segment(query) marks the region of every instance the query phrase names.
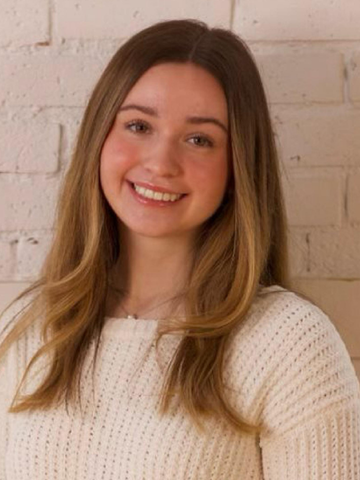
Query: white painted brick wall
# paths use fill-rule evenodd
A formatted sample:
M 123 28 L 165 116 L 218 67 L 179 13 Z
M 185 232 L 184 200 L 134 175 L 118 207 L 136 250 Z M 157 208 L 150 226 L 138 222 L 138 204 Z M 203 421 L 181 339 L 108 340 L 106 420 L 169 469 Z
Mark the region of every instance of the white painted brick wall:
M 0 238 L 0 276 L 3 281 L 12 278 L 14 274 L 15 264 L 15 251 L 11 242 Z
M 235 0 L 234 27 L 248 40 L 280 41 L 289 40 L 360 40 L 359 20 L 360 14 L 360 3 L 356 0 L 335 0 L 331 1 L 319 0 L 303 0 L 299 1 L 279 0 L 271 0 L 271 2 L 264 2 L 264 0 Z
M 353 57 L 350 62 L 348 71 L 349 77 L 349 89 L 350 99 L 354 102 L 360 102 L 360 54 L 358 51 Z
M 264 79 L 267 92 L 272 103 L 283 103 L 287 104 L 296 103 L 338 103 L 343 101 L 343 59 L 341 54 L 337 53 L 328 53 L 316 54 L 296 52 L 290 53 L 263 55 L 257 57 L 259 65 Z
M 231 1 L 207 0 L 184 0 L 170 3 L 166 0 L 154 0 L 150 1 L 136 0 L 129 2 L 114 0 L 107 0 L 106 4 L 99 2 L 89 2 L 85 0 L 61 0 L 57 5 L 55 23 L 58 36 L 65 39 L 80 38 L 100 39 L 109 38 L 124 38 L 157 21 L 178 18 L 198 18 L 213 25 L 219 25 L 230 28 Z
M 328 166 L 345 166 L 349 165 L 360 166 L 360 112 L 350 108 L 342 109 L 338 107 L 312 107 L 300 110 L 288 109 L 274 115 L 276 131 L 279 137 L 282 160 L 287 167 Z
M 104 66 L 100 59 L 83 56 L 69 55 L 63 56 L 57 51 L 49 51 L 48 54 L 35 54 L 28 56 L 22 54 L 0 55 L 0 81 L 1 87 L 0 100 L 10 106 L 84 106 L 88 95 Z
M 30 231 L 32 232 L 22 234 L 18 239 L 18 243 L 16 263 L 16 267 L 14 275 L 15 279 L 22 281 L 31 280 L 40 269 L 50 246 L 53 235 L 52 231 Z
M 0 28 L 0 46 L 16 46 L 31 45 L 37 43 L 45 43 L 49 41 L 49 18 L 49 13 L 50 5 L 48 0 L 21 0 L 11 1 L 1 0 Z
M 348 214 L 350 222 L 356 222 L 360 225 L 360 169 L 355 173 L 349 174 L 348 193 Z M 360 244 L 359 242 L 358 248 L 360 248 Z
M 292 277 L 300 277 L 307 276 L 309 265 L 309 246 L 308 237 L 309 235 L 306 230 L 300 228 L 292 225 L 289 229 L 289 250 L 291 251 L 290 262 L 290 271 Z
M 60 132 L 59 125 L 33 121 L 29 122 L 20 121 L 16 122 L 0 122 L 0 173 L 18 172 L 25 173 L 39 173 L 56 172 L 59 165 L 59 160 L 58 156 L 59 152 Z
M 44 178 L 36 175 L 30 176 L 22 176 L 18 180 L 11 175 L 2 175 L 0 178 L 0 189 L 2 200 L 0 204 L 0 224 L 3 231 L 41 229 L 53 228 L 53 220 L 58 188 L 58 178 Z
M 259 66 L 269 98 L 284 172 L 282 176 L 290 226 L 291 271 L 295 280 L 302 283 L 306 293 L 313 293 L 332 309 L 331 302 L 337 292 L 346 339 L 360 338 L 360 324 L 354 321 L 354 312 L 360 310 L 360 6 L 359 0 L 304 0 L 300 2 L 251 0 L 187 0 L 181 1 L 109 0 L 105 2 L 88 2 L 84 0 L 19 0 L 10 3 L 4 1 L 0 21 L 0 308 L 37 275 L 51 242 L 53 218 L 59 184 L 66 170 L 84 107 L 93 86 L 110 57 L 126 37 L 157 20 L 175 18 L 199 18 L 213 25 L 229 27 L 247 39 Z M 358 350 L 351 342 L 351 349 L 356 365 L 360 365 L 360 340 Z
M 340 169 L 335 171 L 331 170 L 318 169 L 309 170 L 292 170 L 283 180 L 289 223 L 291 225 L 302 226 L 300 225 L 315 226 L 340 225 L 342 220 L 345 178 Z
M 309 236 L 310 269 L 311 277 L 322 278 L 357 278 L 360 267 L 359 244 L 360 246 L 360 227 L 353 228 L 347 227 L 348 228 L 321 228 L 310 231 Z

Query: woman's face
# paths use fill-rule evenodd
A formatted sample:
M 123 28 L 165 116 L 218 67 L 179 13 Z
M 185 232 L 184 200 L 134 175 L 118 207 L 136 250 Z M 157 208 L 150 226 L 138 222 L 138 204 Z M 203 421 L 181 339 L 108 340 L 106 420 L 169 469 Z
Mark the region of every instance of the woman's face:
M 193 64 L 166 63 L 152 67 L 141 77 L 128 94 L 103 145 L 100 167 L 100 181 L 106 199 L 117 216 L 132 234 L 154 237 L 193 236 L 201 225 L 217 210 L 224 196 L 228 178 L 228 115 L 226 98 L 220 85 L 214 77 L 205 70 Z

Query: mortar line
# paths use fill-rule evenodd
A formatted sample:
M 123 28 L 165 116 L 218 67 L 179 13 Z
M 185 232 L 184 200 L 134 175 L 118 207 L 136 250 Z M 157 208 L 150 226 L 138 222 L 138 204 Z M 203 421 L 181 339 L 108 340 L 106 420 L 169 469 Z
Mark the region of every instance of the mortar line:
M 230 0 L 230 30 L 233 30 L 234 18 L 235 12 L 235 8 L 236 0 Z
M 49 30 L 49 41 L 50 45 L 53 45 L 54 40 L 53 29 L 53 22 L 54 4 L 54 0 L 48 0 L 48 10 Z

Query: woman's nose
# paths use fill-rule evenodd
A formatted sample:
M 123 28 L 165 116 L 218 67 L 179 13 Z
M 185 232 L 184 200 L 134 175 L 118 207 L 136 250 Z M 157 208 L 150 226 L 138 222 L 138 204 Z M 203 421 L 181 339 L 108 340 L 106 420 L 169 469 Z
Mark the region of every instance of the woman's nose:
M 146 169 L 159 176 L 175 176 L 179 174 L 181 170 L 180 157 L 180 153 L 176 147 L 173 142 L 167 141 L 162 141 L 164 142 L 159 142 L 155 145 L 153 145 L 147 154 L 144 162 L 144 166 Z

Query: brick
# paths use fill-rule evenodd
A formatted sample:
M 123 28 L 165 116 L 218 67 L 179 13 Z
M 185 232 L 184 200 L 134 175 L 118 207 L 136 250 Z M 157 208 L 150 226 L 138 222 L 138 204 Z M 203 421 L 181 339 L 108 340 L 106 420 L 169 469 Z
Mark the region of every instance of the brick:
M 17 0 L 14 2 L 2 2 L 2 6 L 0 18 L 0 45 L 5 46 L 18 46 L 29 45 L 37 43 L 47 43 L 49 40 L 49 8 L 47 0 Z
M 276 114 L 274 124 L 279 140 L 280 151 L 281 157 L 287 167 L 326 166 L 360 165 L 360 112 L 327 107 L 325 108 L 307 108 L 303 110 L 282 111 Z
M 272 0 L 271 5 L 264 4 L 263 0 L 243 0 L 235 2 L 234 19 L 234 29 L 247 39 L 255 41 L 264 40 L 342 40 L 360 39 L 359 25 L 360 5 L 357 0 L 349 0 L 326 2 L 315 2 L 311 0 L 303 0 L 299 2 L 290 2 L 286 0 Z
M 322 228 L 312 230 L 309 234 L 309 247 L 310 251 L 308 276 L 315 277 L 325 277 L 349 279 L 360 278 L 360 227 L 344 227 L 342 228 Z
M 16 267 L 14 279 L 18 280 L 27 280 L 32 281 L 38 277 L 39 273 L 50 247 L 53 236 L 52 232 L 29 232 L 25 235 L 23 234 L 20 238 L 17 246 Z
M 35 105 L 42 106 L 84 106 L 91 91 L 100 75 L 105 63 L 91 57 L 77 56 L 36 55 L 28 56 L 15 54 L 0 56 L 0 83 L 2 87 L 0 94 L 0 100 L 11 106 L 31 106 Z
M 45 179 L 38 176 L 33 176 L 19 179 L 7 178 L 3 175 L 0 179 L 0 223 L 2 231 L 9 231 L 23 229 L 47 229 L 52 228 L 58 189 L 58 180 L 51 178 Z
M 300 103 L 338 103 L 343 101 L 343 84 L 344 80 L 343 71 L 343 58 L 341 54 L 335 53 L 288 53 L 278 54 L 274 53 L 265 55 L 264 53 L 256 55 L 256 57 L 269 99 L 271 103 L 283 103 L 287 104 Z
M 349 96 L 351 101 L 356 102 L 360 102 L 360 53 L 358 53 L 353 56 L 348 69 L 349 83 Z
M 348 182 L 348 205 L 347 207 L 348 211 L 348 215 L 350 222 L 360 222 L 360 171 L 354 174 L 350 174 Z
M 291 277 L 297 277 L 301 276 L 306 273 L 308 267 L 309 255 L 309 251 L 307 238 L 308 236 L 307 231 L 298 228 L 292 227 L 289 231 L 288 239 L 289 243 L 290 273 Z
M 11 283 L 7 282 L 8 283 L 0 283 L 0 315 L 2 312 L 10 303 L 13 300 L 26 288 L 31 285 L 28 283 L 21 283 L 19 282 L 15 283 Z M 2 324 L 0 317 L 0 329 Z
M 360 325 L 359 321 L 360 297 L 360 280 L 356 280 L 348 281 L 344 280 L 312 279 L 299 279 L 294 282 L 296 287 L 312 299 L 318 306 L 324 310 L 336 327 L 342 338 L 349 352 L 350 356 L 355 357 L 360 357 Z
M 89 2 L 85 0 L 79 0 L 75 2 L 71 0 L 63 0 L 56 5 L 56 32 L 62 38 L 88 38 L 92 39 L 113 38 L 125 38 L 157 21 L 181 18 L 196 18 L 208 23 L 230 27 L 231 7 L 231 1 L 220 2 L 216 0 L 185 0 L 169 4 L 166 0 L 154 0 L 147 2 L 140 0 L 133 0 L 130 5 L 114 0 L 108 0 L 105 8 L 101 2 Z
M 62 140 L 62 149 L 64 157 L 63 162 L 64 167 L 67 168 L 71 160 L 73 151 L 74 151 L 78 134 L 80 127 L 80 117 L 78 121 L 70 120 L 67 123 L 64 127 L 63 131 Z
M 0 240 L 0 280 L 10 279 L 14 270 L 14 258 L 13 251 L 14 253 L 13 245 L 10 241 Z
M 290 225 L 303 226 L 301 225 L 312 226 L 338 225 L 341 223 L 343 203 L 343 186 L 344 180 L 343 175 L 339 172 L 319 172 L 319 169 L 299 172 L 294 169 L 290 172 L 288 176 L 283 178 L 283 184 L 288 218 Z
M 0 122 L 0 173 L 7 172 L 29 173 L 42 172 L 55 172 L 58 168 L 58 157 L 60 137 L 60 126 L 55 124 L 51 124 L 40 122 L 35 120 L 30 122 Z

